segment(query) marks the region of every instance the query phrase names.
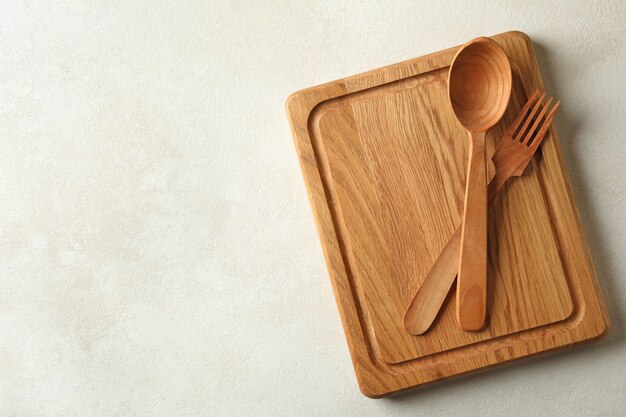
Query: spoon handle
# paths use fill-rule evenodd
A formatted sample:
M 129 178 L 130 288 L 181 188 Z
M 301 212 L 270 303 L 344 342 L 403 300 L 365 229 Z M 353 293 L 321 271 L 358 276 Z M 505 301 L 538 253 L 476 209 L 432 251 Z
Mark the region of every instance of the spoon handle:
M 459 325 L 463 330 L 474 331 L 480 330 L 484 324 L 486 312 L 487 243 L 487 180 L 485 150 L 485 132 L 480 133 L 470 133 L 470 153 L 465 194 L 458 279 L 457 284 L 456 314 Z

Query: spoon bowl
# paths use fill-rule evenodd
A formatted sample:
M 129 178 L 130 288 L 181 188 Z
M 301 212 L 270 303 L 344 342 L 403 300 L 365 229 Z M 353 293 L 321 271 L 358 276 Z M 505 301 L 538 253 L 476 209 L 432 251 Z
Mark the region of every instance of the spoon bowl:
M 494 126 L 503 115 L 507 107 L 512 87 L 512 73 L 508 57 L 500 45 L 491 39 L 484 37 L 480 37 L 469 42 L 459 51 L 452 62 L 449 74 L 449 96 L 453 111 L 462 125 L 470 132 L 483 132 Z

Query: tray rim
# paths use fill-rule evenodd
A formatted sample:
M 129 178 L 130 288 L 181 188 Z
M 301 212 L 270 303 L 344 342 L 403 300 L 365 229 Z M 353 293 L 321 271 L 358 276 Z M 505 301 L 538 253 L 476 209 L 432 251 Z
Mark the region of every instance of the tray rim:
M 286 109 L 328 269 L 359 387 L 364 395 L 375 398 L 450 376 L 463 374 L 504 362 L 529 356 L 603 336 L 609 330 L 609 321 L 580 218 L 578 206 L 575 200 L 555 127 L 550 128 L 551 145 L 564 188 L 563 193 L 568 203 L 570 219 L 574 224 L 571 239 L 581 252 L 583 271 L 571 271 L 564 265 L 567 280 L 576 279 L 576 284 L 590 286 L 593 291 L 576 291 L 578 298 L 572 295 L 575 312 L 564 320 L 460 347 L 450 350 L 396 364 L 380 362 L 375 353 L 376 347 L 371 345 L 357 296 L 346 272 L 346 264 L 339 247 L 331 208 L 311 139 L 310 124 L 318 106 L 329 100 L 414 76 L 419 76 L 446 66 L 459 46 L 451 48 L 295 92 L 287 98 Z M 533 85 L 544 89 L 531 39 L 524 32 L 510 31 L 492 37 L 497 41 L 518 43 L 526 50 L 534 78 Z M 509 350 L 505 356 L 496 353 L 508 346 L 519 345 L 528 346 L 539 339 L 546 341 L 545 337 L 528 338 L 527 334 L 533 332 L 546 337 L 544 328 L 563 327 L 556 335 L 563 334 L 570 336 L 570 340 L 559 341 L 519 354 Z M 473 365 L 454 360 L 460 350 L 472 351 Z M 480 348 L 485 345 L 505 345 L 490 349 Z M 558 244 L 563 245 L 561 234 L 557 233 Z M 554 209 L 553 202 L 547 201 L 550 208 Z M 433 360 L 440 355 L 444 360 Z M 584 334 L 577 334 L 581 328 Z M 582 305 L 576 304 L 581 298 Z

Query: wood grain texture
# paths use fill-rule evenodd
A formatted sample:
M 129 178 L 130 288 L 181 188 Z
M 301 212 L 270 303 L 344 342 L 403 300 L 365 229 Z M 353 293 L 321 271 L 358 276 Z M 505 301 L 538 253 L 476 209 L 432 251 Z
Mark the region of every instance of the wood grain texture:
M 496 150 L 491 159 L 496 171 L 488 186 L 488 201 L 491 205 L 510 176 L 519 176 L 527 166 L 542 142 L 559 105 L 558 101 L 549 113 L 546 113 L 552 100 L 548 101 L 534 124 L 526 130 L 521 126 L 523 122 L 531 120 L 539 107 L 543 104 L 545 94 L 539 97 L 539 92 L 535 91 L 518 115 L 515 121 L 508 129 L 505 135 L 500 141 Z M 403 320 L 404 328 L 410 333 L 416 335 L 422 334 L 430 328 L 441 308 L 445 299 L 453 284 L 458 271 L 459 255 L 461 240 L 461 225 L 459 225 L 430 270 L 407 309 Z M 527 122 L 523 126 L 528 127 Z
M 455 226 L 462 212 L 468 145 L 465 132 L 447 106 L 447 68 L 423 77 L 415 77 L 412 84 L 388 84 L 368 90 L 365 95 L 349 95 L 334 101 L 323 102 L 312 114 L 310 124 L 314 144 L 319 147 L 319 156 L 336 219 L 341 251 L 365 306 L 363 314 L 373 329 L 380 359 L 388 363 L 398 363 L 564 319 L 571 313 L 571 302 L 553 234 L 543 233 L 549 222 L 538 181 L 523 181 L 519 190 L 508 194 L 509 206 L 490 215 L 492 228 L 499 233 L 489 249 L 498 248 L 490 266 L 489 295 L 490 326 L 475 334 L 449 330 L 457 327 L 455 315 L 444 314 L 430 332 L 416 340 L 404 330 L 402 323 L 405 307 L 412 297 L 412 289 L 420 285 Z M 501 137 L 499 125 L 491 131 Z
M 367 396 L 378 397 L 415 386 L 601 336 L 609 326 L 554 126 L 550 129 L 539 156 L 531 162 L 524 176 L 509 184 L 489 211 L 488 324 L 480 332 L 463 332 L 455 325 L 454 308 L 446 307 L 430 331 L 421 336 L 410 336 L 402 327 L 403 312 L 460 220 L 468 152 L 467 141 L 459 141 L 466 133 L 448 106 L 446 74 L 457 47 L 295 93 L 287 101 L 288 116 L 360 389 Z M 487 152 L 490 156 L 504 130 L 527 99 L 527 92 L 543 87 L 530 39 L 520 32 L 511 32 L 493 37 L 503 46 L 512 62 L 514 73 L 512 99 L 503 120 L 487 134 Z

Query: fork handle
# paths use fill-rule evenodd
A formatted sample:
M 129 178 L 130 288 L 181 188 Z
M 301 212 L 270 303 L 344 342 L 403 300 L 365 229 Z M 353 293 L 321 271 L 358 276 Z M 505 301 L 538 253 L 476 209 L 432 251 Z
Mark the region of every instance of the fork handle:
M 457 285 L 456 314 L 459 325 L 463 330 L 472 331 L 480 330 L 484 325 L 486 310 L 487 246 L 487 180 L 485 150 L 485 132 L 480 133 L 470 133 L 470 149 L 465 196 L 459 267 Z
M 430 328 L 441 308 L 452 286 L 456 279 L 459 268 L 459 254 L 461 245 L 462 229 L 462 221 L 451 236 L 410 303 L 404 315 L 404 327 L 410 334 L 419 335 L 424 333 Z M 488 184 L 488 206 L 493 202 L 511 175 L 509 171 L 498 170 Z

